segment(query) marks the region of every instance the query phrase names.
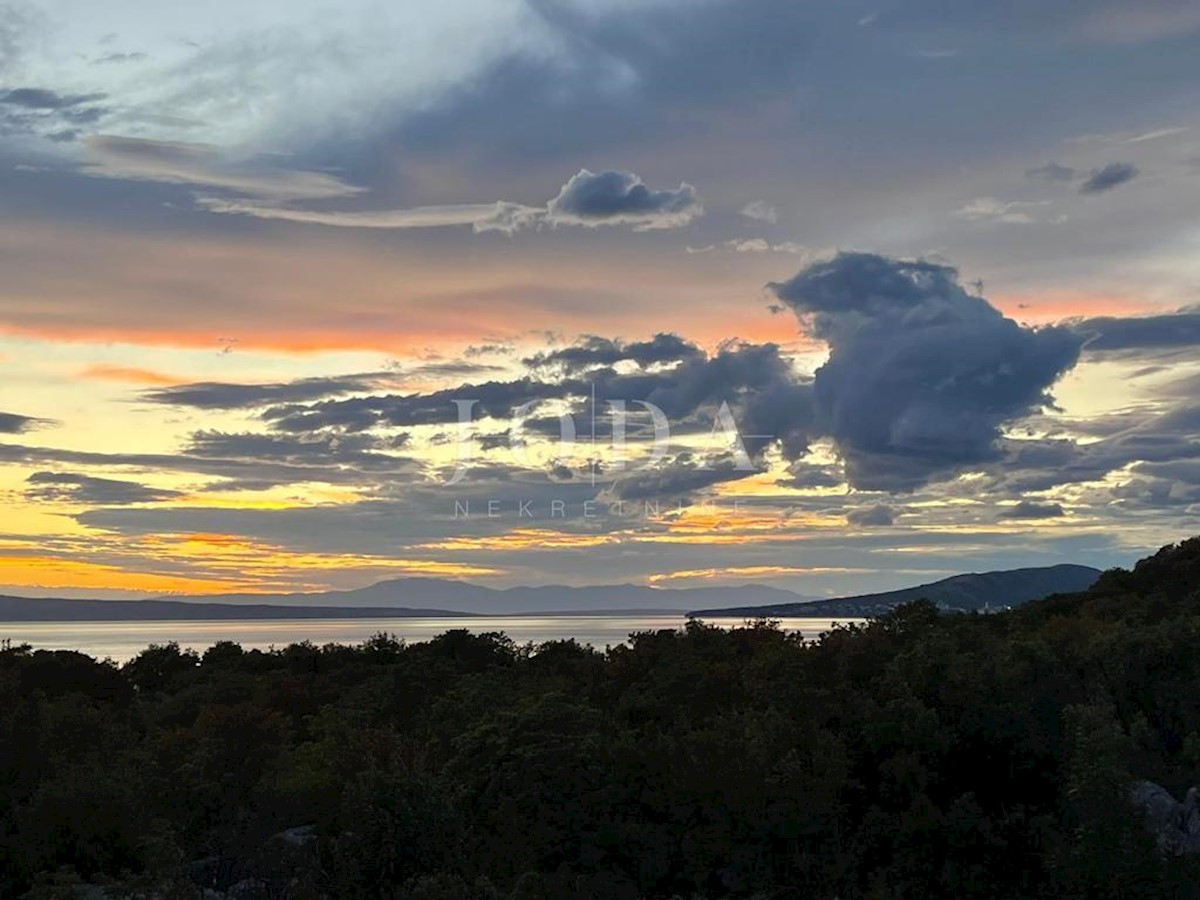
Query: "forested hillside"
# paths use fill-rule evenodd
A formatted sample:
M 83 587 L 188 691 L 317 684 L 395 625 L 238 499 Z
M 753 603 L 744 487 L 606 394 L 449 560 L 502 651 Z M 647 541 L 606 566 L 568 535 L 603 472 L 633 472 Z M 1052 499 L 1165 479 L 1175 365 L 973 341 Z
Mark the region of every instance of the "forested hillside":
M 1198 857 L 1160 852 L 1128 798 L 1134 782 L 1150 779 L 1179 797 L 1200 779 L 1200 538 L 1161 552 L 1129 572 L 1109 572 L 1087 593 L 1051 598 L 997 616 L 941 615 L 928 603 L 912 603 L 864 627 L 839 629 L 809 644 L 762 623 L 728 632 L 693 623 L 683 632 L 643 633 L 606 654 L 566 642 L 519 648 L 502 636 L 451 631 L 429 643 L 404 646 L 381 636 L 357 647 L 295 645 L 270 654 L 219 644 L 200 656 L 156 646 L 121 668 L 77 654 L 8 647 L 0 657 L 0 897 L 73 897 L 75 884 L 105 885 L 116 896 L 338 898 L 437 900 L 683 898 L 1152 898 L 1193 896 L 1200 876 Z

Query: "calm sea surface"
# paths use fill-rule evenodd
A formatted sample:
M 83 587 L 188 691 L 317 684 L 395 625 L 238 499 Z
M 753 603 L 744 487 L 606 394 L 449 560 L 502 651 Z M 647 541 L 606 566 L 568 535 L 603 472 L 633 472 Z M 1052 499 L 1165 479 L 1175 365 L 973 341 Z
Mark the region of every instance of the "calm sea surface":
M 221 640 L 235 641 L 247 649 L 279 647 L 307 640 L 319 645 L 330 642 L 355 644 L 383 631 L 410 642 L 426 641 L 450 629 L 465 628 L 473 632 L 502 631 L 519 644 L 571 638 L 599 648 L 624 642 L 631 632 L 683 627 L 684 616 L 544 616 L 532 615 L 489 618 L 405 618 L 221 621 L 106 622 L 0 622 L 0 640 L 9 639 L 14 644 L 27 643 L 38 649 L 67 649 L 81 651 L 98 658 L 110 657 L 118 661 L 128 660 L 152 643 L 177 642 L 183 647 L 201 651 Z M 862 622 L 857 619 L 788 618 L 780 620 L 782 628 L 812 637 L 831 629 L 835 623 Z M 704 621 L 724 627 L 742 626 L 743 619 L 712 619 Z

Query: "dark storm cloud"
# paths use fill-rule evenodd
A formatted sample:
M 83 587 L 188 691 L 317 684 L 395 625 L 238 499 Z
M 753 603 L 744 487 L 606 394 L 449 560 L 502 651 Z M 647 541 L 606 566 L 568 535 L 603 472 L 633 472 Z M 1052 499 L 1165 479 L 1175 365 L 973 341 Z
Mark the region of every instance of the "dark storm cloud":
M 885 527 L 892 526 L 895 522 L 897 512 L 892 508 L 881 503 L 875 506 L 847 511 L 845 518 L 849 525 L 861 527 Z
M 104 506 L 159 502 L 181 496 L 177 491 L 153 488 L 134 482 L 97 477 L 75 473 L 61 473 L 43 471 L 34 473 L 27 478 L 28 487 L 24 493 L 29 500 L 43 502 L 62 502 Z
M 548 218 L 552 222 L 586 225 L 617 224 L 631 224 L 640 230 L 675 227 L 684 224 L 703 213 L 703 207 L 694 188 L 684 182 L 675 190 L 651 190 L 637 176 L 627 172 L 611 170 L 594 173 L 584 169 L 572 177 L 548 205 Z
M 0 434 L 22 434 L 40 427 L 52 424 L 51 420 L 43 419 L 12 413 L 0 412 Z
M 250 409 L 281 403 L 309 401 L 326 397 L 369 390 L 375 377 L 370 375 L 301 379 L 289 382 L 250 384 L 207 382 L 179 385 L 145 391 L 141 397 L 151 402 L 176 406 L 215 410 Z
M 999 512 L 999 518 L 1006 519 L 1026 519 L 1033 520 L 1063 517 L 1066 513 L 1059 503 L 1037 503 L 1030 501 L 1022 501 Z
M 927 262 L 895 260 L 859 252 L 811 265 L 787 282 L 770 286 L 781 302 L 796 312 L 807 334 L 828 344 L 830 357 L 811 380 L 799 374 L 775 345 L 733 344 L 710 355 L 672 334 L 633 344 L 595 337 L 524 359 L 532 374 L 510 381 L 492 381 L 422 394 L 360 397 L 278 404 L 260 414 L 272 430 L 301 436 L 332 428 L 357 433 L 374 428 L 456 423 L 459 402 L 473 399 L 472 419 L 511 419 L 523 409 L 524 431 L 554 438 L 560 430 L 556 412 L 539 411 L 538 402 L 560 401 L 574 414 L 586 413 L 593 399 L 606 413 L 609 400 L 643 401 L 663 410 L 673 435 L 710 433 L 721 404 L 726 402 L 751 459 L 778 443 L 786 461 L 800 461 L 813 438 L 829 437 L 844 465 L 846 483 L 857 489 L 906 492 L 971 469 L 984 470 L 1017 452 L 1026 457 L 1015 467 L 1028 481 L 1023 490 L 1036 490 L 1055 465 L 1080 477 L 1111 468 L 1111 460 L 1135 459 L 1147 437 L 1128 434 L 1109 446 L 1113 459 L 1082 451 L 1074 442 L 1026 442 L 1017 450 L 1001 439 L 1004 428 L 1053 404 L 1049 389 L 1077 362 L 1085 337 L 1078 329 L 1023 327 L 960 286 L 955 269 Z M 679 491 L 713 476 L 678 460 L 654 478 L 680 478 Z M 831 472 L 812 473 L 803 467 L 794 471 L 795 488 L 832 486 L 840 482 Z M 641 423 L 630 429 L 631 440 L 645 439 L 650 430 Z M 1032 458 L 1036 448 L 1056 463 Z M 617 492 L 640 490 L 633 482 Z
M 1074 330 L 1086 339 L 1085 349 L 1090 352 L 1111 352 L 1166 349 L 1194 346 L 1200 346 L 1200 311 L 1185 310 L 1174 314 L 1138 317 L 1099 317 L 1082 320 L 1072 326 Z
M 1056 182 L 1070 182 L 1075 176 L 1075 169 L 1063 166 L 1052 161 L 1041 166 L 1029 169 L 1026 173 L 1027 177 Z
M 1140 173 L 1137 167 L 1130 163 L 1116 162 L 1092 171 L 1089 176 L 1082 184 L 1079 189 L 1081 194 L 1097 194 L 1106 192 L 1135 179 Z
M 1083 340 L 1065 328 L 1033 329 L 1021 326 L 960 286 L 955 269 L 927 262 L 894 260 L 870 254 L 844 253 L 829 261 L 812 265 L 787 282 L 770 285 L 776 295 L 796 312 L 807 332 L 829 345 L 830 358 L 816 373 L 813 391 L 817 429 L 832 438 L 845 463 L 848 482 L 857 489 L 910 490 L 930 481 L 997 458 L 1002 427 L 1051 404 L 1050 387 L 1077 362 Z

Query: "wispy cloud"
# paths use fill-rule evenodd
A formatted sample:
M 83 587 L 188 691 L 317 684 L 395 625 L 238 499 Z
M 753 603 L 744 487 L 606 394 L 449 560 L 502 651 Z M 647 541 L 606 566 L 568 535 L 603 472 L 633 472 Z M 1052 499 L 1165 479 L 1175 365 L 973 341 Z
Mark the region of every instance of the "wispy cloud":
M 1075 178 L 1075 169 L 1051 161 L 1041 166 L 1030 169 L 1025 172 L 1027 177 L 1054 182 L 1069 182 Z
M 210 145 L 160 141 L 97 134 L 85 140 L 84 173 L 99 177 L 172 183 L 222 189 L 245 196 L 278 203 L 350 197 L 362 193 L 363 189 L 327 173 L 279 168 L 257 160 L 239 161 L 231 159 L 217 148 Z
M 777 209 L 767 202 L 760 200 L 756 200 L 746 204 L 740 211 L 740 215 L 752 220 L 765 222 L 771 224 L 777 223 L 779 218 Z
M 612 170 L 595 173 L 585 169 L 570 178 L 545 206 L 530 206 L 504 201 L 475 204 L 438 205 L 386 210 L 321 211 L 210 196 L 198 197 L 198 202 L 209 211 L 267 219 L 344 228 L 399 229 L 469 226 L 477 232 L 493 231 L 511 233 L 535 227 L 579 226 L 587 228 L 627 225 L 637 232 L 682 227 L 702 215 L 705 210 L 693 186 L 683 183 L 674 189 L 651 189 L 634 173 Z
M 1050 201 L 1002 201 L 993 197 L 980 197 L 973 200 L 958 210 L 956 214 L 959 218 L 979 222 L 997 222 L 1011 224 L 1031 224 L 1041 221 L 1060 222 L 1058 218 L 1045 219 L 1035 215 L 1035 211 L 1047 207 Z

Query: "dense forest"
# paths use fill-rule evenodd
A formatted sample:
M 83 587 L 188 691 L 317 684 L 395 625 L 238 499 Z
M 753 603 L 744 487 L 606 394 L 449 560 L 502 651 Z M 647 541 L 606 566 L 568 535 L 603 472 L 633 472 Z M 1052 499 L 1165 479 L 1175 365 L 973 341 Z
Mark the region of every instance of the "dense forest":
M 1158 846 L 1129 798 L 1133 784 L 1150 779 L 1179 797 L 1200 779 L 1200 538 L 1101 578 L 1087 593 L 1055 597 L 996 615 L 941 615 L 928 603 L 914 602 L 865 626 L 840 628 L 807 643 L 762 621 L 729 631 L 692 623 L 683 631 L 645 632 L 604 653 L 568 641 L 518 647 L 503 635 L 451 631 L 427 643 L 405 645 L 382 635 L 356 647 L 300 644 L 265 653 L 223 642 L 198 655 L 172 645 L 151 647 L 121 667 L 79 654 L 5 646 L 0 660 L 0 897 L 405 898 L 409 900 L 616 900 L 640 898 L 1154 898 L 1195 896 L 1200 858 Z

